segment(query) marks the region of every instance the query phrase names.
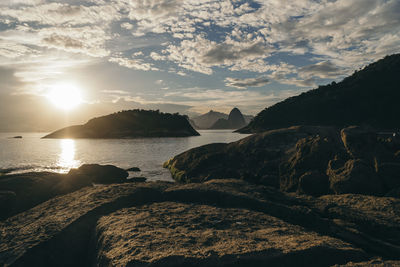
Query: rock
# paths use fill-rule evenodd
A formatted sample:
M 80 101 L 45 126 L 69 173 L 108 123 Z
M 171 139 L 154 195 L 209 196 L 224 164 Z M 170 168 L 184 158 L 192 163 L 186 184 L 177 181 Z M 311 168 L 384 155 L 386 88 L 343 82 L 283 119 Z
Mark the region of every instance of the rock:
M 329 179 L 327 175 L 318 171 L 311 171 L 303 174 L 299 179 L 297 192 L 301 194 L 305 194 L 313 196 L 318 196 L 326 194 L 329 192 Z
M 140 168 L 136 167 L 133 167 L 126 169 L 126 171 L 131 172 L 140 172 L 141 171 Z
M 378 166 L 378 174 L 383 183 L 384 186 L 387 192 L 395 188 L 399 188 L 400 186 L 400 163 L 383 163 Z
M 94 182 L 98 184 L 121 183 L 126 182 L 127 172 L 122 169 L 109 165 L 86 164 L 77 169 L 71 169 L 68 174 L 63 174 L 46 172 L 34 173 L 29 173 L 6 175 L 0 178 L 0 189 L 14 192 L 16 196 L 16 200 L 8 216 L 18 213 L 31 208 L 58 195 L 66 194 L 74 191 L 86 186 L 92 186 Z
M 370 130 L 364 129 L 358 126 L 351 126 L 341 130 L 341 136 L 344 146 L 350 155 L 354 158 L 365 158 L 366 154 L 372 151 L 377 141 L 377 133 Z
M 353 267 L 399 267 L 400 265 L 400 261 L 386 260 L 379 259 L 375 259 L 370 261 L 364 262 L 357 262 L 359 263 L 354 262 L 350 262 L 346 264 L 342 265 L 333 265 L 336 267 L 342 266 Z
M 383 190 L 383 185 L 377 174 L 373 168 L 369 166 L 365 161 L 358 159 L 357 160 L 351 159 L 346 162 L 341 168 L 335 169 L 334 165 L 334 161 L 330 161 L 328 166 L 327 173 L 329 177 L 330 181 L 330 187 L 332 191 L 338 194 L 349 193 L 367 194 L 374 195 L 382 195 L 384 191 Z
M 391 255 L 399 254 L 400 240 L 400 200 L 395 198 L 385 197 L 380 197 L 351 194 L 346 194 L 342 195 L 327 195 L 311 200 L 312 204 L 310 204 L 321 217 L 334 221 L 340 226 L 349 230 L 349 233 L 345 234 L 338 232 L 340 238 L 347 236 L 351 233 L 363 235 L 364 240 L 358 240 L 354 239 L 352 243 L 363 247 L 367 250 L 370 250 L 365 246 L 367 242 L 371 248 L 376 250 L 375 254 L 391 258 L 393 258 Z M 395 258 L 399 258 L 397 255 Z
M 16 196 L 15 192 L 11 191 L 0 191 L 0 220 L 8 217 L 12 212 L 15 208 L 16 202 Z
M 213 179 L 222 179 L 231 178 L 240 179 L 254 183 L 272 186 L 286 192 L 295 192 L 317 196 L 334 193 L 338 194 L 351 193 L 383 195 L 394 189 L 399 187 L 397 171 L 399 163 L 396 158 L 397 145 L 375 132 L 357 127 L 349 127 L 342 130 L 334 127 L 302 126 L 295 126 L 288 128 L 268 131 L 263 133 L 253 135 L 229 144 L 211 144 L 195 148 L 176 156 L 165 163 L 164 167 L 169 168 L 174 179 L 180 182 L 203 182 Z
M 320 266 L 368 261 L 373 256 L 396 259 L 400 254 L 400 199 L 358 195 L 329 195 L 316 198 L 308 196 L 284 193 L 276 189 L 235 179 L 219 179 L 204 182 L 183 184 L 160 182 L 114 184 L 83 188 L 74 192 L 53 198 L 0 223 L 0 266 L 127 266 L 148 266 L 177 266 L 181 265 L 224 266 L 309 266 L 310 262 Z
M 91 266 L 91 252 L 94 252 L 94 246 L 90 247 L 96 222 L 100 217 L 116 210 L 132 205 L 143 205 L 143 203 L 160 200 L 161 196 L 160 190 L 164 187 L 165 183 L 154 184 L 150 187 L 146 184 L 130 184 L 87 187 L 72 193 L 51 199 L 29 210 L 8 219 L 0 224 L 0 266 Z
M 129 174 L 124 170 L 115 166 L 111 165 L 86 164 L 85 164 L 76 169 L 71 169 L 68 174 L 69 176 L 78 177 L 81 181 L 83 176 L 88 178 L 88 182 L 93 183 L 99 183 L 104 184 L 125 182 Z
M 317 135 L 312 137 L 302 138 L 296 143 L 295 148 L 288 160 L 283 162 L 280 167 L 280 188 L 285 191 L 296 191 L 306 192 L 309 188 L 314 195 L 322 195 L 329 192 L 329 185 L 328 178 L 325 174 L 328 163 L 335 154 L 339 153 L 338 149 L 337 140 L 327 139 L 330 137 L 322 137 Z M 302 187 L 304 188 L 299 188 L 299 179 L 303 176 Z M 309 175 L 304 176 L 307 172 Z M 309 182 L 314 183 L 312 186 Z
M 220 208 L 204 205 L 185 204 L 173 202 L 164 202 L 121 210 L 100 219 L 96 227 L 98 244 L 97 263 L 103 266 L 194 266 L 252 266 L 256 265 L 271 266 L 308 266 L 307 262 L 312 259 L 313 265 L 330 265 L 339 262 L 345 263 L 350 260 L 361 260 L 366 257 L 363 252 L 349 244 L 333 238 L 306 231 L 301 227 L 289 224 L 274 217 L 262 213 L 244 209 L 226 208 Z
M 146 182 L 147 178 L 145 177 L 131 177 L 133 178 L 129 178 L 128 181 L 131 182 Z

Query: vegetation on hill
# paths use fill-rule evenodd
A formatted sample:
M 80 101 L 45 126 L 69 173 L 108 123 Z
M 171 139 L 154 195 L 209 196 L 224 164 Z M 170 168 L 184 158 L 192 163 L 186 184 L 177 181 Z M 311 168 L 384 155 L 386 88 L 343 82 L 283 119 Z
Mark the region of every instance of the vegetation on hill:
M 256 132 L 261 132 L 266 130 L 287 127 L 294 125 L 329 125 L 342 127 L 352 125 L 367 125 L 378 128 L 385 128 L 396 129 L 400 128 L 400 122 L 399 118 L 400 114 L 399 104 L 400 94 L 400 54 L 394 54 L 369 65 L 338 83 L 332 82 L 332 83 L 287 99 L 263 110 L 254 119 L 248 126 L 238 131 L 243 133 Z
M 193 129 L 189 122 L 187 117 L 177 113 L 173 114 L 158 112 L 160 111 L 142 110 L 137 109 L 135 110 L 131 110 L 123 111 L 100 117 L 89 120 L 87 124 L 67 127 L 52 133 L 43 138 L 121 138 L 144 137 L 175 137 L 194 136 L 199 135 L 198 132 Z

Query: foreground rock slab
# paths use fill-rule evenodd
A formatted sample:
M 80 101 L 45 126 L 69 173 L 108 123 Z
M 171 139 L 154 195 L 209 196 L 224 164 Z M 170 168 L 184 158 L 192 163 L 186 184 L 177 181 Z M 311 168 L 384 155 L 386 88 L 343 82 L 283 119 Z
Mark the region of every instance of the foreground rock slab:
M 244 209 L 220 208 L 204 205 L 185 204 L 170 202 L 165 202 L 121 210 L 100 219 L 97 225 L 98 242 L 98 250 L 97 261 L 100 266 L 186 266 L 190 265 L 225 266 L 233 265 L 252 266 L 258 265 L 279 266 L 309 266 L 311 258 L 314 265 L 326 265 L 352 260 L 361 260 L 365 257 L 365 253 L 349 244 L 337 239 L 304 230 L 302 227 L 292 225 L 269 215 Z
M 58 196 L 0 222 L 0 266 L 162 266 L 197 266 L 306 266 L 311 263 L 322 266 L 352 262 L 366 262 L 378 256 L 386 260 L 400 260 L 400 200 L 396 198 L 368 196 L 351 194 L 314 197 L 282 192 L 275 188 L 255 184 L 235 179 L 218 179 L 200 183 L 179 184 L 165 182 L 131 183 L 89 186 L 68 194 Z
M 139 186 L 133 184 L 87 187 L 73 193 L 51 199 L 27 211 L 10 218 L 4 222 L 0 222 L 0 266 L 54 266 L 55 262 L 59 266 L 85 266 L 89 256 L 88 247 L 94 225 L 97 219 L 101 216 L 127 206 L 159 200 L 160 196 L 159 188 L 164 185 L 160 184 L 150 186 L 143 184 Z

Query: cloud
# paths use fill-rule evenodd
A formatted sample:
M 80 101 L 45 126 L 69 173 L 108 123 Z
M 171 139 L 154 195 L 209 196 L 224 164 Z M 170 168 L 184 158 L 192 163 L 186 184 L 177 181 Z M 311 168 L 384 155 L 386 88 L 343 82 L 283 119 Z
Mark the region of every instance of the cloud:
M 145 71 L 154 70 L 154 71 L 158 70 L 158 68 L 151 66 L 153 65 L 149 63 L 145 63 L 143 60 L 139 59 L 130 59 L 119 57 L 112 57 L 108 59 L 110 60 L 108 61 L 113 62 L 118 64 L 121 66 L 126 67 L 132 69 Z
M 249 87 L 261 87 L 269 83 L 270 82 L 268 78 L 266 77 L 264 77 L 260 76 L 262 77 L 252 78 L 243 79 L 227 77 L 225 80 L 225 85 L 227 86 L 234 87 L 240 89 L 245 89 Z
M 330 78 L 336 78 L 342 74 L 344 70 L 342 70 L 329 61 L 325 61 L 314 64 L 305 66 L 300 68 L 299 71 L 302 76 L 309 77 Z

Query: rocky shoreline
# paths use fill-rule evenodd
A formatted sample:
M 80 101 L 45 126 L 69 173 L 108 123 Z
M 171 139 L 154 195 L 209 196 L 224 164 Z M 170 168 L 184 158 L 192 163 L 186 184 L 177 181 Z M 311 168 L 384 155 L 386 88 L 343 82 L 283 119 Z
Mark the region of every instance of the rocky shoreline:
M 0 228 L 0 266 L 400 266 L 400 202 L 397 169 L 400 149 L 396 137 L 379 135 L 371 130 L 354 127 L 344 129 L 299 126 L 257 134 L 230 144 L 213 144 L 193 149 L 175 157 L 165 164 L 179 183 L 167 182 L 137 182 L 126 180 L 126 171 L 113 166 L 85 165 L 67 174 L 37 173 L 0 176 L 1 215 Z

